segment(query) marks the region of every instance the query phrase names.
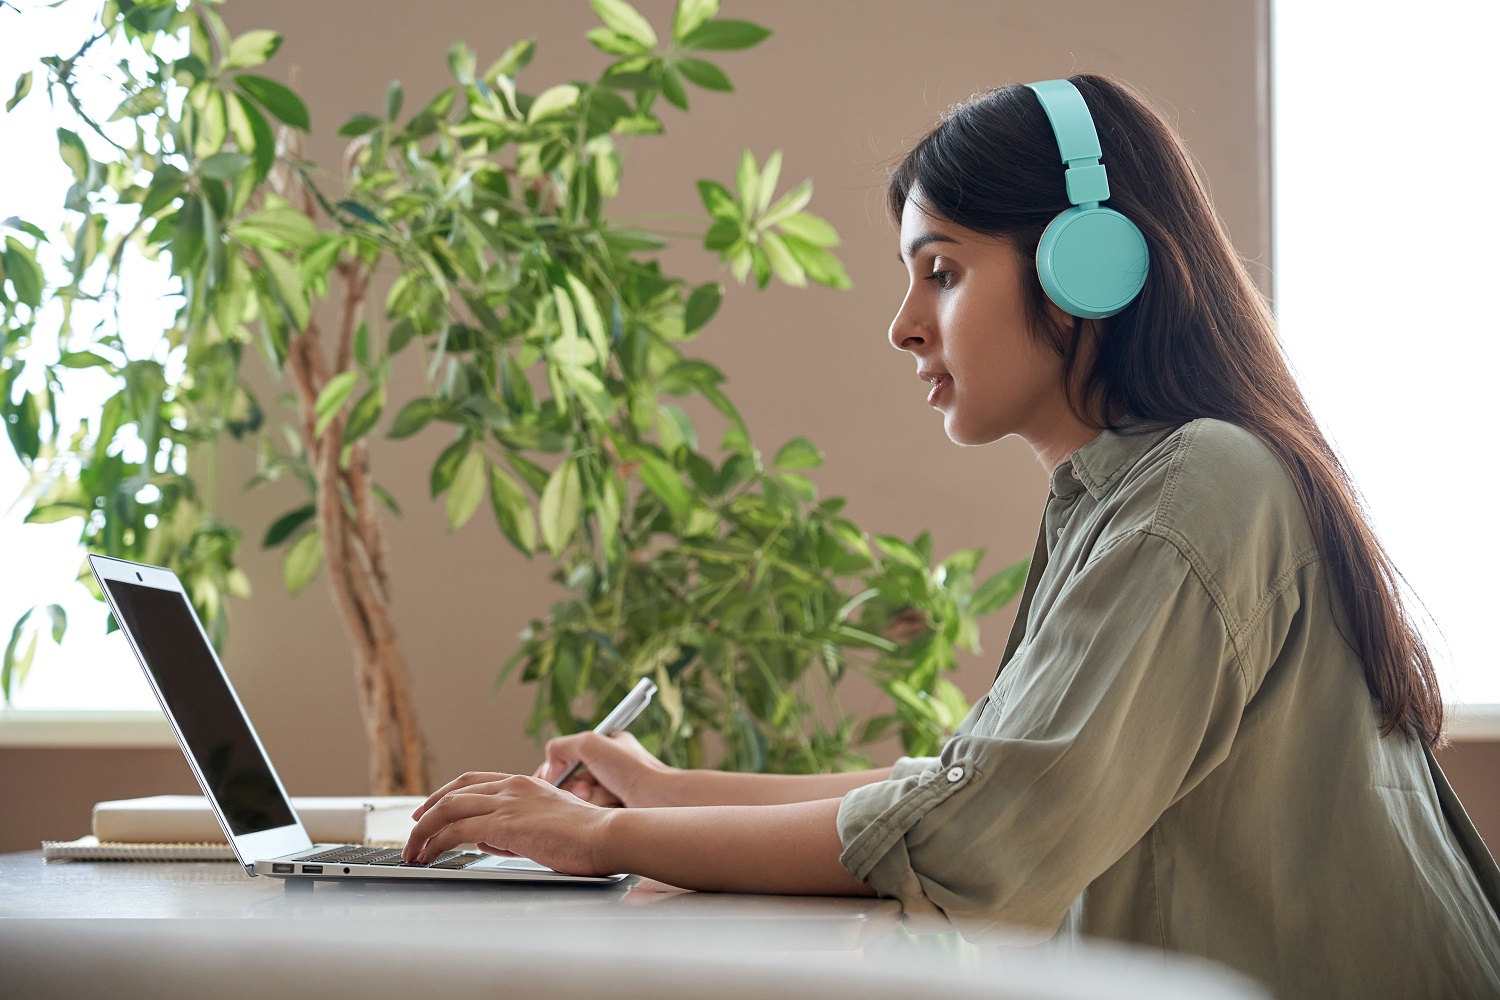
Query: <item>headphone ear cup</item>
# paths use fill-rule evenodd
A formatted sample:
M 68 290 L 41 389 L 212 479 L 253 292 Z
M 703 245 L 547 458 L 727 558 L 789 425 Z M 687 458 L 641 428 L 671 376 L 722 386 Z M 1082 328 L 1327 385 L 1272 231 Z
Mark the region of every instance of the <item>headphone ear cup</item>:
M 1086 318 L 1104 318 L 1120 312 L 1141 292 L 1148 271 L 1149 255 L 1145 239 L 1134 223 L 1114 210 L 1101 207 L 1074 207 L 1057 215 L 1044 231 L 1036 252 L 1037 273 L 1046 294 L 1060 308 L 1071 315 Z

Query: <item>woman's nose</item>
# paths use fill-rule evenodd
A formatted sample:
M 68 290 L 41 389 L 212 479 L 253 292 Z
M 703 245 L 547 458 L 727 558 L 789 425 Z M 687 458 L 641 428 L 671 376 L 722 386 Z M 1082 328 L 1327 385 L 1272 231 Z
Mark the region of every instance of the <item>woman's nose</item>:
M 893 347 L 899 350 L 912 351 L 926 342 L 917 325 L 909 314 L 908 303 L 904 302 L 892 321 L 888 333 L 888 338 Z

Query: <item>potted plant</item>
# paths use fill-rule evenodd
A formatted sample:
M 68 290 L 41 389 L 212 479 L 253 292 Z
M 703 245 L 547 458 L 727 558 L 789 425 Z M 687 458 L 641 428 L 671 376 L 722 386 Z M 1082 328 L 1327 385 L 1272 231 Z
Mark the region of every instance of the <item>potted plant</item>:
M 107 0 L 96 33 L 71 55 L 42 59 L 47 92 L 74 108 L 85 134 L 59 128 L 59 152 L 75 175 L 66 234 L 9 219 L 3 259 L 0 400 L 13 448 L 32 473 L 28 522 L 78 518 L 89 550 L 167 565 L 180 573 L 216 642 L 224 641 L 226 597 L 249 593 L 235 560 L 240 535 L 204 500 L 203 468 L 227 435 L 257 448 L 260 482 L 292 476 L 308 498 L 264 529 L 263 544 L 286 547 L 284 581 L 294 593 L 323 571 L 351 640 L 371 750 L 371 783 L 378 792 L 424 792 L 431 784 L 394 621 L 380 506 L 394 507 L 376 481 L 366 444 L 372 432 L 405 439 L 435 421 L 451 428 L 429 477 L 454 529 L 485 507 L 519 555 L 550 558 L 568 595 L 530 625 L 509 665 L 537 690 L 533 732 L 587 727 L 642 675 L 661 689 L 643 727 L 646 745 L 672 763 L 802 771 L 861 765 L 861 745 L 897 727 L 909 752 L 931 751 L 968 708 L 950 680 L 955 648 L 977 648 L 978 621 L 1020 589 L 1024 562 L 977 582 L 979 551 L 960 551 L 935 565 L 929 537 L 871 539 L 804 475 L 823 458 L 811 440 L 794 438 L 766 460 L 712 365 L 685 352 L 718 310 L 720 285 L 689 286 L 654 259 L 665 237 L 611 223 L 605 210 L 622 182 L 621 141 L 662 132 L 659 99 L 686 111 L 688 87 L 732 89 L 705 53 L 753 47 L 770 33 L 753 23 L 718 17 L 718 0 L 680 0 L 667 43 L 625 0 L 591 0 L 602 22 L 587 38 L 614 59 L 597 80 L 521 89 L 535 42 L 518 41 L 484 69 L 463 42 L 448 53 L 454 83 L 413 110 L 393 83 L 379 111 L 355 116 L 338 130 L 350 142 L 338 171 L 320 170 L 300 153 L 311 118 L 296 91 L 259 70 L 281 43 L 271 30 L 231 34 L 213 1 Z M 782 157 L 745 152 L 732 183 L 698 182 L 709 220 L 702 240 L 737 280 L 848 287 L 832 226 L 808 210 L 810 180 L 779 193 Z M 39 328 L 39 308 L 50 300 L 111 302 L 127 254 L 169 260 L 180 308 L 151 357 L 128 357 L 115 326 Z M 138 58 L 117 76 L 120 104 L 101 123 L 78 95 L 89 49 L 107 37 L 138 40 Z M 55 398 L 78 368 L 104 371 L 116 386 L 101 412 L 74 429 L 57 420 Z M 849 719 L 838 706 L 835 687 L 852 667 L 869 675 L 891 699 L 875 719 Z M 3 663 L 5 690 L 27 666 L 39 619 L 17 622 Z M 287 407 L 263 404 L 242 371 L 262 363 L 291 388 Z M 722 417 L 722 440 L 712 448 L 678 400 L 697 395 Z M 427 389 L 412 399 L 390 399 L 393 371 L 419 366 Z M 67 277 L 49 284 L 37 259 L 50 246 Z M 24 74 L 11 104 L 33 87 Z

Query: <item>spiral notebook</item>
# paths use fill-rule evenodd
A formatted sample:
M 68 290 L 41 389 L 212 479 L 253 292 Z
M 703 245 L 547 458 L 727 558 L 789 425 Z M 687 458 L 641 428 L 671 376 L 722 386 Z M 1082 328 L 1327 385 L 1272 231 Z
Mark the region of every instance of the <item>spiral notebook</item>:
M 228 842 L 164 843 L 142 843 L 102 841 L 92 835 L 69 841 L 42 841 L 43 860 L 176 861 L 233 860 L 235 856 Z

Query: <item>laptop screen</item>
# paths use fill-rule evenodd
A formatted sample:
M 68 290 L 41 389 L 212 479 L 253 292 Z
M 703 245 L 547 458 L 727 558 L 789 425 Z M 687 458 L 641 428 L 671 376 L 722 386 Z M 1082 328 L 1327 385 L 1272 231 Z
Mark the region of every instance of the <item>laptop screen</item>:
M 102 580 L 121 618 L 193 758 L 209 790 L 234 834 L 240 836 L 295 824 L 295 818 L 199 627 L 191 607 L 181 593 L 115 580 Z

